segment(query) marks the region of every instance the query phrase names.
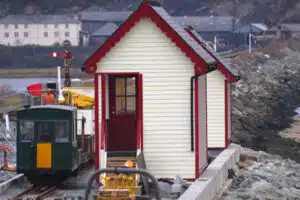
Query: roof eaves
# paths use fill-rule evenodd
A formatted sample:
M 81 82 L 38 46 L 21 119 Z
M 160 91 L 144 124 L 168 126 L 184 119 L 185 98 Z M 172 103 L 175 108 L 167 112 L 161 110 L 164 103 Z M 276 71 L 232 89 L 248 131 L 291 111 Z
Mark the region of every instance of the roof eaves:
M 165 9 L 164 9 L 160 6 L 156 6 L 150 5 L 155 12 L 175 31 L 187 44 L 189 46 L 197 53 L 199 57 L 205 61 L 207 65 L 213 65 L 217 63 L 217 61 L 205 51 L 202 47 L 198 45 L 196 41 L 184 30 L 183 26 L 178 23 L 175 19 L 167 13 Z
M 203 46 L 203 47 L 217 59 L 219 63 L 223 65 L 234 78 L 236 80 L 231 80 L 232 82 L 237 81 L 240 79 L 240 75 L 234 71 L 231 67 L 226 64 L 224 64 L 223 59 L 216 53 L 215 53 L 213 49 L 207 45 L 204 39 L 194 30 L 192 26 L 187 26 L 186 28 L 192 33 L 197 40 L 199 40 L 199 45 Z

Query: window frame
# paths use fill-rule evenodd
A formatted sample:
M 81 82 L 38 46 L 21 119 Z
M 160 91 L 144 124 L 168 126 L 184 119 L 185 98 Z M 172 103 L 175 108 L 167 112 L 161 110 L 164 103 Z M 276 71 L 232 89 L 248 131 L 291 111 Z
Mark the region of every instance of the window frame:
M 115 76 L 114 79 L 115 83 L 113 84 L 115 85 L 114 92 L 115 110 L 115 114 L 113 115 L 119 116 L 129 114 L 136 114 L 137 110 L 137 78 L 139 78 L 135 75 L 133 76 Z M 124 87 L 125 89 L 124 94 L 117 94 L 117 79 L 125 79 L 125 83 Z M 128 94 L 127 91 L 128 93 L 127 87 L 128 83 L 128 79 L 133 79 L 131 78 L 135 78 L 135 93 L 133 94 Z M 124 98 L 125 100 L 125 110 L 121 112 L 117 110 L 117 99 L 119 99 L 120 98 Z M 132 111 L 128 112 L 128 98 L 133 98 L 131 97 L 135 98 L 135 107 L 134 111 Z
M 18 141 L 24 143 L 31 143 L 35 141 L 35 121 L 33 120 L 25 119 L 21 119 L 19 122 L 18 129 L 19 127 L 19 134 L 20 132 L 19 136 Z M 33 124 L 32 130 L 33 134 L 32 133 L 32 138 L 33 139 L 29 140 L 30 139 L 26 140 L 21 137 L 25 134 L 22 133 L 23 128 L 22 130 L 21 125 L 22 122 L 32 122 Z
M 72 140 L 72 138 L 70 138 L 70 133 L 72 130 L 70 128 L 70 121 L 68 120 L 53 120 L 54 126 L 54 135 L 53 142 L 56 143 L 70 143 Z M 65 122 L 66 124 L 66 132 L 68 132 L 67 137 L 68 135 L 67 140 L 68 141 L 59 141 L 55 140 L 57 139 L 56 127 L 55 126 L 58 121 L 58 123 L 61 122 Z

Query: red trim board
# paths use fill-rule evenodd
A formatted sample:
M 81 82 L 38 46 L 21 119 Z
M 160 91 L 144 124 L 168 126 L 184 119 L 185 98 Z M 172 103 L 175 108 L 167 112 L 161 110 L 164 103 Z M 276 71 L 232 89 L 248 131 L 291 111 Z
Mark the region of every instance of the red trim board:
M 195 178 L 199 177 L 200 173 L 199 160 L 200 159 L 199 156 L 199 91 L 198 78 L 195 78 L 194 83 L 195 87 L 195 93 L 194 97 L 195 109 L 194 114 L 195 112 L 195 121 L 194 119 L 195 125 L 195 160 Z

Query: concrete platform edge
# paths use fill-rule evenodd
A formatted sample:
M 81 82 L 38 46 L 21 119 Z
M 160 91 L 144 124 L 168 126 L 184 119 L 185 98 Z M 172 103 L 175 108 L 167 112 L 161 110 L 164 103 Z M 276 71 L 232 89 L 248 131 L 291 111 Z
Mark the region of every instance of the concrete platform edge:
M 4 193 L 9 188 L 12 183 L 21 178 L 25 175 L 22 174 L 17 174 L 17 175 L 6 181 L 0 184 L 0 194 Z
M 221 152 L 215 159 L 206 169 L 201 175 L 177 200 L 212 200 L 216 196 L 219 191 L 226 183 L 228 179 L 228 169 L 232 169 L 236 164 L 239 161 L 241 149 L 241 146 L 236 144 L 230 144 L 228 148 Z

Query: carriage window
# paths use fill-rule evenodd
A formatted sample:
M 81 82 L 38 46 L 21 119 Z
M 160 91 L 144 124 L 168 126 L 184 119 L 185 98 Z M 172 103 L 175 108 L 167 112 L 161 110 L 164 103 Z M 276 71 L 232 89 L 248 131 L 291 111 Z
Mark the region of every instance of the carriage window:
M 51 141 L 52 138 L 51 135 L 50 129 L 49 122 L 39 122 L 37 127 L 38 129 L 38 141 L 43 141 L 47 142 Z
M 26 141 L 31 142 L 33 140 L 34 136 L 34 123 L 33 121 L 21 120 L 20 123 L 20 129 L 21 137 L 21 141 L 26 142 Z
M 69 142 L 69 123 L 66 121 L 62 121 L 64 122 L 55 122 L 55 142 Z

